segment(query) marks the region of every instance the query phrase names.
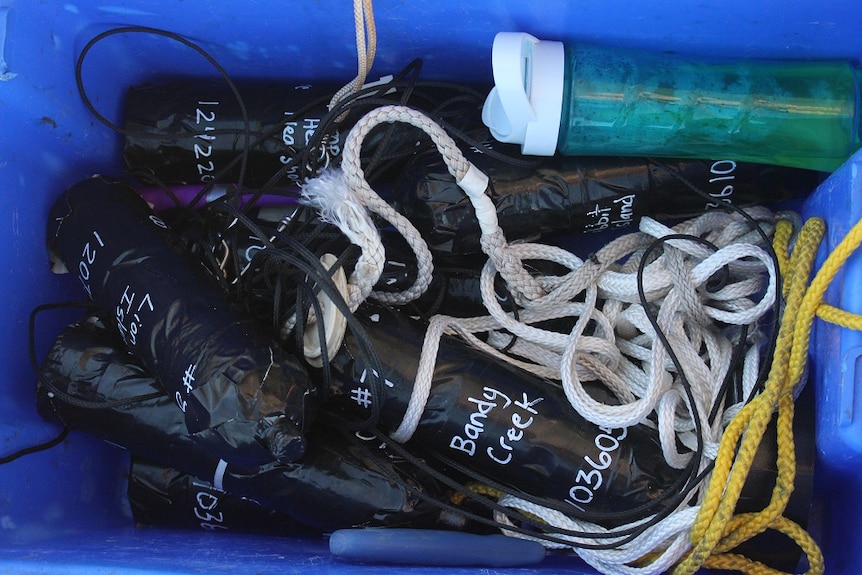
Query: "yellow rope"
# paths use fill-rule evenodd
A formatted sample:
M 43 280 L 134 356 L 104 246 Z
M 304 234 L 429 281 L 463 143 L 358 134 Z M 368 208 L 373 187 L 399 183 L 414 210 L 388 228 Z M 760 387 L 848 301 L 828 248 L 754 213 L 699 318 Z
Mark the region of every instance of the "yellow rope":
M 817 310 L 817 316 L 821 319 L 828 322 L 833 323 L 845 328 L 856 330 L 862 330 L 862 315 L 849 312 L 832 306 L 827 304 L 821 304 Z
M 773 243 L 774 249 L 779 266 L 779 272 L 782 278 L 786 278 L 783 284 L 783 295 L 786 299 L 788 287 L 787 280 L 789 275 L 790 259 L 788 249 L 794 231 L 792 226 L 787 220 L 778 220 L 773 236 Z
M 724 432 L 711 479 L 697 518 L 691 530 L 692 551 L 682 559 L 673 571 L 675 575 L 691 575 L 703 565 L 734 569 L 755 574 L 776 572 L 766 566 L 735 554 L 726 553 L 741 543 L 770 528 L 786 533 L 793 538 L 808 555 L 811 575 L 823 572 L 822 554 L 813 539 L 797 525 L 782 516 L 793 488 L 796 465 L 792 426 L 794 409 L 793 391 L 804 370 L 811 325 L 822 294 L 815 286 L 818 277 L 828 285 L 823 269 L 809 288 L 808 283 L 816 253 L 825 231 L 825 223 L 815 217 L 804 224 L 792 253 L 788 257 L 788 245 L 793 232 L 790 223 L 779 221 L 774 235 L 780 270 L 784 276 L 785 311 L 779 330 L 773 363 L 763 391 L 741 410 Z M 778 435 L 777 478 L 770 502 L 763 511 L 732 517 L 753 460 L 766 428 L 776 411 Z M 831 268 L 824 265 L 827 275 Z M 862 239 L 862 225 L 858 233 Z
M 505 493 L 499 490 L 478 482 L 472 482 L 465 485 L 468 490 L 476 494 L 485 496 L 495 500 L 503 497 Z M 450 502 L 456 505 L 461 505 L 466 501 L 467 497 L 465 494 L 459 492 L 455 492 L 450 495 Z
M 862 330 L 862 315 L 849 312 L 821 302 L 816 311 L 818 317 L 823 320 L 852 330 Z M 774 246 L 789 246 L 793 231 L 792 227 L 785 220 L 775 228 L 774 237 Z M 790 271 L 789 255 L 786 249 L 775 249 L 779 265 L 779 270 L 782 277 L 787 278 Z M 788 282 L 783 283 L 783 295 L 787 297 Z

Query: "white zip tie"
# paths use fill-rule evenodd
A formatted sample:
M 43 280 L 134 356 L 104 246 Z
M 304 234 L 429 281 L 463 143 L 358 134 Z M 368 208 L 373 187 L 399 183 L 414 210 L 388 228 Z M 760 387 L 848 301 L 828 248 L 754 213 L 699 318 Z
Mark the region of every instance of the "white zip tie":
M 224 491 L 223 484 L 224 476 L 226 472 L 228 464 L 225 460 L 220 459 L 215 470 L 213 480 L 213 485 L 216 489 L 220 491 Z

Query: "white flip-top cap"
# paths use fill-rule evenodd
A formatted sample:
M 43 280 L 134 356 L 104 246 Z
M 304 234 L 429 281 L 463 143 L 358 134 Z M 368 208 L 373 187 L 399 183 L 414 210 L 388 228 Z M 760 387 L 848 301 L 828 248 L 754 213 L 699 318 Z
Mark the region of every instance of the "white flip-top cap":
M 501 142 L 521 144 L 522 154 L 548 156 L 555 154 L 560 125 L 565 71 L 565 52 L 562 42 L 541 41 L 527 33 L 502 32 L 496 35 L 492 51 L 492 64 L 495 87 L 490 92 L 483 106 L 482 119 L 495 138 Z

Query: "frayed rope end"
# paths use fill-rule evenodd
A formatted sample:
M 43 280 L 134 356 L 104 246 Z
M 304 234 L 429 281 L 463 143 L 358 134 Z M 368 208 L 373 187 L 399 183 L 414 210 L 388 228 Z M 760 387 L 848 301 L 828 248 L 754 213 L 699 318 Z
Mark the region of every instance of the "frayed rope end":
M 361 246 L 363 237 L 367 236 L 374 227 L 373 223 L 366 209 L 347 185 L 343 171 L 339 168 L 333 168 L 322 171 L 319 176 L 307 180 L 302 189 L 300 202 L 317 210 L 322 221 L 336 226 L 355 244 Z

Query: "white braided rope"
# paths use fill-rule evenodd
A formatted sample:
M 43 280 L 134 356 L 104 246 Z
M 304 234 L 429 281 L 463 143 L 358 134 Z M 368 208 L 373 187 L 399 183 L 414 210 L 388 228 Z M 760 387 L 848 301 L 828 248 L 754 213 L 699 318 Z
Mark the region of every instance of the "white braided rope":
M 689 532 L 699 510 L 699 506 L 682 507 L 663 520 L 648 528 L 636 538 L 611 549 L 601 550 L 585 549 L 584 545 L 603 543 L 614 543 L 620 540 L 620 536 L 614 536 L 603 527 L 586 522 L 575 520 L 557 511 L 539 506 L 512 496 L 506 496 L 500 499 L 499 504 L 542 518 L 548 525 L 562 529 L 608 534 L 607 538 L 587 538 L 562 535 L 557 537 L 571 541 L 569 546 L 551 543 L 510 531 L 504 531 L 507 535 L 537 541 L 550 548 L 570 548 L 587 563 L 600 572 L 611 575 L 656 575 L 664 573 L 676 563 L 690 548 Z M 649 564 L 638 567 L 630 565 L 639 561 L 652 550 L 658 550 L 658 556 L 652 559 Z M 503 524 L 512 525 L 511 521 L 502 513 L 495 513 L 495 519 Z M 647 518 L 623 527 L 637 527 L 652 518 Z
M 308 180 L 300 193 L 302 202 L 317 209 L 322 221 L 335 225 L 354 244 L 361 248 L 360 255 L 348 281 L 348 304 L 352 312 L 362 303 L 370 296 L 373 287 L 379 279 L 385 263 L 385 253 L 379 232 L 359 197 L 344 184 L 343 172 L 339 170 L 324 170 L 318 177 Z
M 731 365 L 735 345 L 750 345 L 743 362 L 743 388 L 747 397 L 757 381 L 758 349 L 753 343 L 730 341 L 727 326 L 749 326 L 752 335 L 757 333 L 756 321 L 771 308 L 776 296 L 777 272 L 758 235 L 740 215 L 713 211 L 670 228 L 650 218 L 642 218 L 639 231 L 613 240 L 585 262 L 562 248 L 533 243 L 508 244 L 498 224 L 491 199 L 483 192 L 488 180 L 464 158 L 452 139 L 437 125 L 417 110 L 387 105 L 369 113 L 348 133 L 340 177 L 348 197 L 368 211 L 348 209 L 347 237 L 369 252 L 368 265 L 383 269 L 375 250 L 378 240 L 365 238 L 368 212 L 379 215 L 398 228 L 416 253 L 419 269 L 417 285 L 396 297 L 403 302 L 422 293 L 430 281 L 432 266 L 430 253 L 413 225 L 398 214 L 367 185 L 359 161 L 362 141 L 372 128 L 384 122 L 404 121 L 425 131 L 438 148 L 452 174 L 473 202 L 482 232 L 481 245 L 488 258 L 480 277 L 480 288 L 488 316 L 466 318 L 437 315 L 429 323 L 408 408 L 391 438 L 399 443 L 408 441 L 420 422 L 431 388 L 441 335 L 456 335 L 486 353 L 543 377 L 559 381 L 575 411 L 599 426 L 618 428 L 641 424 L 656 426 L 664 457 L 673 468 L 685 468 L 698 444 L 704 446 L 700 472 L 715 455 L 723 428 L 742 403 L 725 407 L 711 423 L 709 417 Z M 681 506 L 632 541 L 604 551 L 583 549 L 583 545 L 597 540 L 571 538 L 571 548 L 602 573 L 625 574 L 661 573 L 689 549 L 688 532 L 698 508 L 690 503 L 702 495 L 702 485 Z M 604 533 L 603 529 L 512 497 L 504 497 L 500 503 L 537 515 L 557 527 Z M 521 263 L 526 260 L 549 260 L 567 268 L 565 275 L 530 275 Z M 499 273 L 520 308 L 517 315 L 502 309 L 494 291 L 494 280 Z M 599 380 L 616 396 L 616 404 L 601 403 L 591 396 L 583 384 Z M 640 299 L 639 284 L 649 305 L 679 364 L 672 360 Z M 557 332 L 539 327 L 540 322 L 571 317 L 569 332 Z M 678 233 L 706 240 L 666 239 L 658 249 L 646 252 L 653 241 Z M 762 208 L 752 208 L 749 215 L 763 222 L 773 221 L 772 213 Z M 629 565 L 655 550 L 659 557 L 643 568 Z M 355 290 L 376 298 L 366 283 Z M 648 257 L 641 279 L 636 272 L 643 258 Z M 610 544 L 621 539 L 608 531 Z M 351 282 L 371 281 L 352 275 Z

